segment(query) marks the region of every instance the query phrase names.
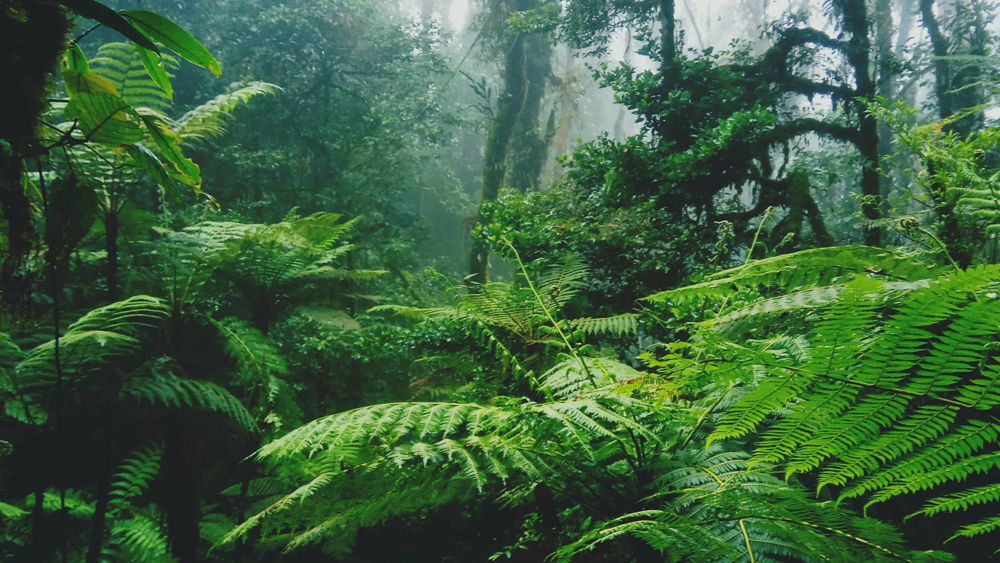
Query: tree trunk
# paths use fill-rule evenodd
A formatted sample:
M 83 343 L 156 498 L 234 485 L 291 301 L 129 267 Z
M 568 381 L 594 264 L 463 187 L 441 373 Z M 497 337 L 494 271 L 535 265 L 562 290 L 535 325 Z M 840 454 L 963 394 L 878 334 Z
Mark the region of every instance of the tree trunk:
M 527 86 L 525 55 L 525 44 L 526 34 L 519 34 L 512 39 L 506 53 L 503 94 L 499 97 L 497 112 L 490 130 L 486 146 L 480 207 L 478 218 L 479 224 L 486 224 L 490 219 L 484 214 L 483 203 L 496 200 L 505 177 L 508 147 L 517 124 L 519 114 L 524 105 Z M 476 237 L 473 242 L 470 265 L 470 282 L 481 284 L 489 281 L 489 243 L 481 237 Z
M 22 156 L 34 149 L 37 119 L 46 106 L 47 79 L 56 69 L 58 58 L 64 50 L 64 43 L 69 23 L 61 7 L 39 2 L 25 2 L 17 9 L 0 9 L 0 77 L 0 108 L 4 108 L 0 121 L 0 211 L 7 222 L 7 251 L 0 269 L 0 294 L 7 309 L 14 309 L 23 304 L 30 291 L 30 284 L 19 267 L 32 249 L 37 238 L 34 228 L 31 201 L 25 196 L 22 180 Z
M 982 84 L 983 76 L 981 65 L 974 61 L 987 57 L 990 41 L 990 33 L 986 28 L 989 18 L 985 13 L 982 1 L 972 0 L 963 5 L 963 11 L 972 25 L 968 35 L 967 53 L 971 56 L 970 60 L 959 67 L 951 69 L 956 73 L 951 80 L 953 110 L 957 111 L 965 109 L 978 107 L 985 103 L 985 92 Z M 952 128 L 960 137 L 965 138 L 982 128 L 985 123 L 983 111 L 978 111 L 955 122 Z
M 575 86 L 576 82 L 574 75 L 575 59 L 572 49 L 567 48 L 567 57 L 563 80 L 561 86 L 561 92 L 558 104 L 560 113 L 557 133 L 555 138 L 556 174 L 557 179 L 562 175 L 562 165 L 557 160 L 568 152 L 569 135 L 574 113 L 574 107 L 573 94 L 571 88 Z
M 516 129 L 511 140 L 512 163 L 509 184 L 523 193 L 537 189 L 541 173 L 548 156 L 548 151 L 551 141 L 547 135 L 547 131 L 542 131 L 540 119 L 546 87 L 552 76 L 552 50 L 547 34 L 532 34 L 525 37 L 525 72 L 526 86 L 523 106 L 519 112 Z
M 676 37 L 675 0 L 660 0 L 659 18 L 661 26 L 661 64 L 663 69 L 673 66 L 677 58 Z
M 862 100 L 875 100 L 875 85 L 870 74 L 870 54 L 871 44 L 869 36 L 868 15 L 864 0 L 839 0 L 843 29 L 852 35 L 847 47 L 847 58 L 854 71 L 857 88 L 857 97 Z M 863 159 L 862 178 L 861 184 L 863 200 L 862 211 L 867 220 L 875 220 L 881 216 L 879 202 L 881 191 L 879 168 L 878 135 L 878 122 L 862 103 L 856 103 L 859 126 L 859 138 L 856 145 Z M 865 243 L 870 246 L 881 246 L 881 233 L 879 228 L 865 228 Z
M 877 0 L 875 17 L 877 42 L 876 49 L 878 60 L 878 82 L 876 86 L 877 93 L 891 103 L 895 101 L 896 95 L 896 59 L 892 44 L 893 23 L 892 12 L 892 0 Z M 892 177 L 892 166 L 882 171 L 880 178 L 880 188 L 881 212 L 886 215 L 890 210 L 889 198 L 891 194 L 893 182 Z M 877 131 L 878 135 L 878 155 L 891 155 L 893 148 L 893 132 L 886 123 L 879 122 Z
M 171 431 L 167 441 L 164 456 L 166 468 L 166 500 L 167 524 L 172 547 L 172 555 L 182 563 L 194 563 L 198 561 L 198 550 L 200 511 L 197 494 L 197 472 L 195 468 L 195 461 L 190 446 L 187 442 L 187 433 L 182 414 L 178 413 L 171 417 Z
M 660 67 L 662 95 L 666 98 L 672 90 L 676 89 L 680 79 L 680 64 L 677 58 L 675 6 L 675 0 L 660 0 L 659 18 L 661 26 L 661 67 Z M 663 118 L 663 133 L 666 140 L 677 140 L 675 119 L 669 111 Z
M 97 495 L 94 513 L 92 517 L 89 545 L 86 557 L 86 563 L 99 563 L 103 547 L 106 527 L 106 517 L 109 506 L 111 482 L 116 469 L 115 448 L 116 410 L 114 404 L 114 397 L 108 396 L 110 400 L 104 417 L 105 421 L 104 460 L 104 467 L 97 488 Z M 113 392 L 117 396 L 117 388 Z
M 922 22 L 930 38 L 934 57 L 933 63 L 935 75 L 935 93 L 938 100 L 939 118 L 944 119 L 951 116 L 954 112 L 951 101 L 950 86 L 951 75 L 950 62 L 947 58 L 950 52 L 950 43 L 942 31 L 933 10 L 934 0 L 920 0 L 920 10 Z
M 118 277 L 119 271 L 118 254 L 119 217 L 116 210 L 110 208 L 105 214 L 104 218 L 105 228 L 105 240 L 107 255 L 107 267 L 106 278 L 108 297 L 109 302 L 113 303 L 119 301 L 119 284 Z
M 44 485 L 39 483 L 34 493 L 34 502 L 32 512 L 31 538 L 29 548 L 29 560 L 33 563 L 44 563 L 45 559 L 44 552 L 45 540 L 44 535 Z

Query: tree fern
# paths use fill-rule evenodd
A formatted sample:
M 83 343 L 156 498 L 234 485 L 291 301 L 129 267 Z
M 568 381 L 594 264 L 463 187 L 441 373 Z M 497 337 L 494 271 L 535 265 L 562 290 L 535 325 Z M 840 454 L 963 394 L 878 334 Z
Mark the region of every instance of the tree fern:
M 589 268 L 577 254 L 569 254 L 553 267 L 548 269 L 538 277 L 537 285 L 539 293 L 544 298 L 544 306 L 557 310 L 561 309 L 575 297 L 581 289 L 586 288 L 586 280 L 590 273 Z
M 128 379 L 121 392 L 138 400 L 175 408 L 187 408 L 211 410 L 228 416 L 247 428 L 256 429 L 256 424 L 254 418 L 239 400 L 223 388 L 209 381 L 182 378 L 168 372 L 166 373 L 155 373 L 150 377 L 135 377 Z
M 1000 308 L 995 298 L 1000 268 L 986 266 L 950 273 L 927 282 L 894 287 L 886 300 L 885 284 L 871 276 L 846 284 L 834 301 L 815 310 L 819 320 L 808 328 L 808 357 L 795 359 L 768 351 L 744 367 L 740 380 L 753 388 L 723 413 L 709 440 L 741 437 L 759 430 L 752 462 L 784 463 L 788 474 L 819 471 L 818 487 L 843 487 L 841 498 L 868 496 L 868 504 L 888 501 L 894 497 L 934 489 L 996 468 L 998 430 L 988 412 L 1000 399 L 996 389 L 1000 372 L 992 353 L 995 330 L 1000 324 Z M 919 514 L 929 516 L 967 504 L 992 502 L 992 488 L 980 487 L 931 500 Z M 767 377 L 749 375 L 758 369 L 767 372 Z
M 150 330 L 167 317 L 168 311 L 163 302 L 155 298 L 139 295 L 91 311 L 72 324 L 59 341 L 64 371 L 81 372 L 134 353 L 140 345 L 139 335 L 145 330 Z M 55 341 L 50 341 L 33 348 L 18 366 L 17 371 L 41 383 L 54 377 L 54 363 Z

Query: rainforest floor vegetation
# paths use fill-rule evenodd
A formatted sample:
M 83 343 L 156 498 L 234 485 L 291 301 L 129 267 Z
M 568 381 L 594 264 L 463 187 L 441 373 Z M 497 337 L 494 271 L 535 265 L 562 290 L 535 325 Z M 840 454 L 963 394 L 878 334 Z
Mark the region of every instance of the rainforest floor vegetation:
M 610 562 L 733 563 L 984 562 L 1000 550 L 1000 46 L 1000 3 L 981 0 L 0 0 L 0 560 L 13 563 Z

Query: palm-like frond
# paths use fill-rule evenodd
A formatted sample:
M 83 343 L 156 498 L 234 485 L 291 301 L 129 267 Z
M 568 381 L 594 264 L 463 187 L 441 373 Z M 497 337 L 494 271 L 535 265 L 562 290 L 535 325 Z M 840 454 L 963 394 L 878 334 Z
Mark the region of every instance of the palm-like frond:
M 151 329 L 168 316 L 169 311 L 161 300 L 147 296 L 139 295 L 91 311 L 70 326 L 59 342 L 63 370 L 81 372 L 133 353 L 139 345 L 139 336 L 142 331 Z M 18 372 L 26 376 L 46 381 L 54 377 L 55 340 L 41 344 L 31 350 L 17 368 Z
M 681 303 L 702 299 L 723 299 L 740 289 L 775 286 L 788 290 L 802 291 L 844 283 L 856 275 L 870 275 L 893 281 L 915 282 L 932 278 L 944 272 L 942 268 L 923 264 L 906 255 L 888 249 L 858 246 L 835 246 L 837 247 L 818 248 L 764 259 L 712 275 L 705 282 L 655 294 L 645 299 L 650 302 L 666 302 Z
M 275 94 L 280 88 L 272 84 L 256 81 L 242 83 L 235 83 L 230 86 L 230 91 L 215 98 L 189 111 L 173 122 L 173 128 L 186 142 L 190 142 L 218 137 L 225 133 L 225 127 L 232 118 L 232 112 L 241 104 L 246 104 L 255 96 Z
M 770 351 L 745 367 L 766 371 L 766 377 L 738 376 L 753 387 L 721 416 L 711 440 L 740 437 L 759 430 L 752 462 L 785 463 L 787 473 L 819 471 L 819 486 L 842 486 L 841 499 L 865 496 L 870 504 L 940 487 L 998 467 L 1000 428 L 987 412 L 1000 404 L 1000 368 L 992 352 L 995 330 L 1000 324 L 1000 304 L 995 297 L 1000 278 L 1000 267 L 984 266 L 955 272 L 922 283 L 891 286 L 892 299 L 885 300 L 887 283 L 867 278 L 848 283 L 822 311 L 806 335 L 809 344 L 800 357 L 780 356 Z M 932 499 L 919 514 L 929 516 L 961 507 L 994 501 L 992 487 L 979 487 Z
M 225 414 L 247 428 L 256 429 L 256 424 L 254 418 L 240 401 L 225 389 L 211 382 L 179 377 L 171 373 L 155 373 L 150 377 L 133 377 L 128 379 L 122 388 L 122 394 L 138 400 L 173 408 L 203 409 Z

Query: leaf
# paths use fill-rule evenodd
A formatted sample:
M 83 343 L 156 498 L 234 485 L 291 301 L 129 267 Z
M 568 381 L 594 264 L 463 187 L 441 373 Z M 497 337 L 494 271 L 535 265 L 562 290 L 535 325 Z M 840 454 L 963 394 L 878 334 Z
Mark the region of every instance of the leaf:
M 221 76 L 222 69 L 215 57 L 196 39 L 185 30 L 172 21 L 156 13 L 144 10 L 127 10 L 121 13 L 149 36 L 163 44 L 188 61 L 208 69 L 217 76 Z
M 304 316 L 320 324 L 338 328 L 345 330 L 360 330 L 362 326 L 346 312 L 342 310 L 321 306 L 300 306 L 296 311 Z
M 101 3 L 94 0 L 55 0 L 56 3 L 65 6 L 79 15 L 97 22 L 104 26 L 117 31 L 137 44 L 159 53 L 158 49 L 154 43 L 120 14 Z
M 166 169 L 160 159 L 146 147 L 140 143 L 135 143 L 134 145 L 125 147 L 126 151 L 129 155 L 136 166 L 149 174 L 151 178 L 179 203 L 181 203 L 182 199 L 170 174 Z
M 150 77 L 166 94 L 172 101 L 172 86 L 163 64 L 161 57 L 157 54 L 139 45 L 135 45 L 135 49 L 139 56 Z
M 119 97 L 119 93 L 112 82 L 96 74 L 66 68 L 62 71 L 67 90 L 71 98 L 80 92 L 91 94 L 102 92 L 114 95 Z
M 80 127 L 86 136 L 85 140 L 110 145 L 122 145 L 133 144 L 142 140 L 142 130 L 136 121 L 130 118 L 139 118 L 132 107 L 121 98 L 107 92 L 87 93 L 82 91 L 75 94 L 64 110 L 67 119 L 78 119 Z
M 166 124 L 152 116 L 139 114 L 140 118 L 146 126 L 146 129 L 160 153 L 175 166 L 181 176 L 174 179 L 193 188 L 196 194 L 200 194 L 201 179 L 199 166 L 183 155 L 180 144 L 181 140 L 178 134 L 171 130 Z
M 64 68 L 82 73 L 89 73 L 90 69 L 86 57 L 83 52 L 77 44 L 73 43 L 66 52 L 64 60 Z

